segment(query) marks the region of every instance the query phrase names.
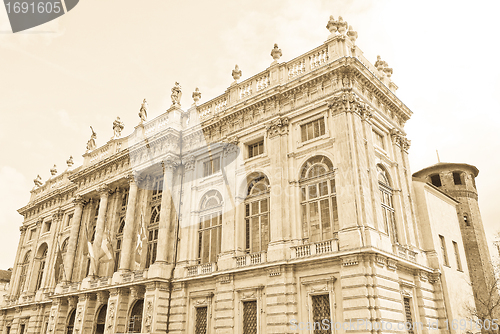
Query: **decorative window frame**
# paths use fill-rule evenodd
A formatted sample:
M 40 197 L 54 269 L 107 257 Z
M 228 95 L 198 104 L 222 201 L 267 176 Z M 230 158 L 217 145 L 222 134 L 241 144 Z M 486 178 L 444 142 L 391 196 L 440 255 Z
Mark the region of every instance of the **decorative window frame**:
M 415 304 L 415 293 L 414 293 L 416 286 L 415 284 L 409 281 L 405 280 L 399 280 L 400 289 L 402 310 L 405 323 L 406 321 L 406 316 L 404 306 L 404 298 L 410 298 L 410 310 L 412 317 L 412 323 L 418 322 L 420 318 L 418 312 L 418 308 Z M 415 334 L 420 333 L 419 325 L 412 329 Z
M 260 158 L 264 158 L 268 156 L 267 151 L 267 137 L 265 133 L 260 133 L 247 139 L 244 143 L 244 150 L 243 155 L 245 163 L 256 160 Z M 250 146 L 259 142 L 262 141 L 263 143 L 263 153 L 250 157 L 249 150 Z
M 205 180 L 209 179 L 214 176 L 222 174 L 223 155 L 221 150 L 217 150 L 217 153 L 208 154 L 208 152 L 205 157 L 198 159 L 196 163 L 199 163 L 200 178 L 202 182 Z M 205 175 L 205 163 L 216 160 L 217 159 L 219 159 L 219 170 L 208 175 Z
M 315 114 L 298 121 L 294 125 L 294 134 L 297 138 L 296 143 L 298 149 L 317 141 L 325 139 L 330 137 L 330 130 L 328 124 L 328 119 L 329 115 L 328 110 L 324 110 Z M 302 142 L 301 137 L 301 126 L 308 123 L 315 121 L 322 118 L 324 119 L 325 129 L 325 134 L 319 136 L 306 141 Z
M 212 325 L 216 323 L 213 318 L 214 314 L 213 310 L 214 310 L 213 304 L 214 290 L 205 290 L 201 291 L 196 291 L 189 294 L 189 300 L 188 319 L 189 319 L 188 323 L 190 324 L 187 333 L 194 333 L 196 324 L 196 308 L 203 307 L 207 307 L 207 333 L 212 333 Z
M 244 288 L 236 289 L 236 294 L 237 312 L 236 316 L 238 320 L 235 322 L 236 326 L 236 331 L 234 333 L 243 334 L 243 302 L 250 301 L 257 301 L 257 334 L 266 333 L 265 328 L 262 328 L 262 324 L 265 322 L 263 318 L 263 314 L 265 313 L 264 306 L 265 306 L 262 301 L 263 299 L 263 295 L 264 285 L 259 285 L 257 286 L 248 287 Z
M 299 321 L 313 322 L 312 296 L 329 294 L 330 310 L 330 318 L 332 323 L 335 323 L 336 306 L 335 297 L 335 283 L 337 280 L 337 278 L 333 276 L 318 276 L 316 277 L 306 277 L 301 283 L 301 287 L 303 291 L 302 297 L 305 298 L 305 306 L 306 311 L 307 319 L 296 319 Z M 313 334 L 315 330 L 308 330 L 303 332 Z M 334 332 L 334 328 L 329 328 L 332 333 Z

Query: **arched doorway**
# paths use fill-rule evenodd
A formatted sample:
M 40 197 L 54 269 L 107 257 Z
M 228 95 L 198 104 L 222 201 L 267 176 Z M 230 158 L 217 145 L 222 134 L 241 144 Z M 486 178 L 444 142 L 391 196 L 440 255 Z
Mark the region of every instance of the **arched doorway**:
M 128 333 L 141 333 L 142 321 L 142 317 L 144 301 L 145 300 L 141 299 L 136 301 L 136 302 L 132 308 L 129 319 L 128 326 Z
M 66 330 L 65 334 L 73 334 L 75 318 L 76 313 L 76 309 L 73 309 L 70 313 L 68 318 Z
M 100 309 L 97 316 L 95 324 L 95 329 L 94 334 L 104 334 L 105 330 L 105 326 L 107 309 L 107 305 L 103 305 Z

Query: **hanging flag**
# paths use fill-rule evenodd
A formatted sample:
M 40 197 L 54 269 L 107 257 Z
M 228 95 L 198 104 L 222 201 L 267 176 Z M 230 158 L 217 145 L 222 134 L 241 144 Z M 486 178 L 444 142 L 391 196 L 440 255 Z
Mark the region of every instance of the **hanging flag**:
M 55 278 L 56 284 L 59 283 L 60 279 L 61 269 L 62 271 L 64 279 L 66 279 L 66 277 L 64 269 L 63 259 L 61 251 L 59 247 L 59 243 L 57 241 L 57 252 L 55 264 L 55 271 L 54 269 L 55 274 Z
M 136 248 L 135 259 L 135 269 L 140 269 L 141 259 L 142 254 L 145 243 L 146 233 L 145 231 L 144 220 L 143 214 L 141 214 L 141 220 L 139 228 L 137 234 Z
M 108 262 L 113 261 L 114 263 L 114 254 L 112 245 L 110 232 L 109 229 L 106 229 L 104 238 L 103 239 L 101 244 L 101 248 L 103 252 L 103 255 L 100 259 L 105 255 L 107 259 L 101 262 Z
M 91 242 L 90 234 L 89 232 L 90 226 L 87 226 L 84 230 L 84 235 L 85 239 L 84 242 L 84 246 L 86 249 L 84 248 L 84 254 L 89 256 L 90 260 L 90 266 L 92 269 L 92 273 L 95 274 L 96 272 L 96 260 L 94 255 L 93 246 Z

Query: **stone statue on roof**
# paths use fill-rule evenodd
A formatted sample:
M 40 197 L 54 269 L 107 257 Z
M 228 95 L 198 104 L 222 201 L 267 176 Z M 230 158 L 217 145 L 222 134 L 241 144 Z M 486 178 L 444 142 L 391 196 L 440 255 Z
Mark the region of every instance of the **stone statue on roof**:
M 37 175 L 37 177 L 33 180 L 35 184 L 36 187 L 41 187 L 43 185 L 42 180 L 40 176 L 41 175 Z
M 96 143 L 95 141 L 97 136 L 95 132 L 92 127 L 91 125 L 90 127 L 92 132 L 91 137 L 87 143 L 87 151 L 91 151 L 95 149 L 96 147 Z
M 124 123 L 120 120 L 120 117 L 116 117 L 118 118 L 113 122 L 113 127 L 114 135 L 112 139 L 115 139 L 121 137 L 121 133 L 124 127 Z
M 171 89 L 172 93 L 171 95 L 172 103 L 175 106 L 179 106 L 181 105 L 180 102 L 182 94 L 181 87 L 179 83 L 177 82 L 175 82 L 175 86 Z
M 142 104 L 140 110 L 139 114 L 138 114 L 141 120 L 140 124 L 141 124 L 147 120 L 147 111 L 148 107 L 146 99 L 144 99 Z

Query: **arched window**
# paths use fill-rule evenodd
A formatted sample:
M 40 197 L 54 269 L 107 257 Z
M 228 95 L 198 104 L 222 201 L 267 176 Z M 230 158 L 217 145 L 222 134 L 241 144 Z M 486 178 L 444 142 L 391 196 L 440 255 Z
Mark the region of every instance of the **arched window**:
M 28 268 L 30 261 L 30 257 L 31 251 L 28 251 L 25 255 L 24 259 L 20 266 L 20 273 L 18 289 L 18 295 L 23 291 L 26 280 Z
M 381 166 L 377 166 L 378 179 L 379 183 L 379 187 L 381 198 L 381 205 L 382 209 L 384 226 L 385 232 L 392 235 L 393 242 L 398 243 L 398 237 L 395 222 L 395 217 L 392 197 L 393 193 L 393 190 L 390 186 L 389 180 L 386 174 L 386 172 Z
M 75 318 L 76 314 L 76 309 L 73 309 L 70 313 L 68 318 L 66 330 L 65 334 L 73 334 Z
M 198 259 L 200 263 L 208 263 L 217 261 L 217 256 L 220 252 L 221 246 L 222 207 L 222 196 L 217 190 L 211 190 L 204 195 L 201 202 L 200 219 L 198 237 Z
M 35 287 L 35 291 L 37 291 L 41 286 L 44 271 L 46 263 L 47 252 L 48 248 L 46 244 L 45 244 L 40 247 L 40 248 L 38 252 L 38 258 L 37 256 L 38 264 L 38 270 L 37 279 Z
M 142 321 L 142 317 L 144 301 L 145 300 L 141 299 L 136 301 L 131 311 L 128 323 L 128 333 L 141 333 Z
M 95 322 L 95 329 L 94 333 L 97 334 L 104 334 L 105 330 L 106 315 L 107 309 L 107 305 L 103 305 L 100 309 Z
M 338 213 L 336 195 L 336 189 L 334 175 L 333 166 L 330 160 L 323 156 L 315 156 L 306 162 L 301 171 L 300 181 L 301 193 L 302 221 L 302 229 L 304 241 L 311 242 L 332 239 L 338 231 Z
M 121 249 L 123 238 L 123 233 L 125 225 L 125 218 L 124 216 L 120 218 L 118 232 L 117 230 L 116 237 L 115 257 L 114 272 L 118 271 L 120 260 Z
M 58 282 L 64 281 L 63 280 L 65 279 L 64 264 L 63 264 L 66 257 L 66 255 L 68 247 L 68 242 L 69 238 L 66 238 L 63 242 L 60 249 L 62 260 L 63 258 L 63 263 L 60 264 Z
M 245 247 L 248 253 L 253 253 L 262 251 L 266 251 L 269 241 L 269 180 L 264 176 L 254 178 L 250 183 L 249 182 L 247 196 L 245 200 Z

